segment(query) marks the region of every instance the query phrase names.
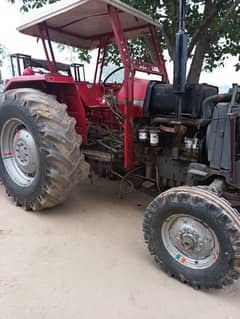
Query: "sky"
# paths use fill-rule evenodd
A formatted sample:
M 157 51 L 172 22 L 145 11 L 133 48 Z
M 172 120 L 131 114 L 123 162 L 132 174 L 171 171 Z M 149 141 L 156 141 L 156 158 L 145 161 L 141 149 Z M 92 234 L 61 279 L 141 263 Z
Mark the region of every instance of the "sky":
M 16 27 L 20 25 L 23 20 L 23 15 L 19 11 L 19 5 L 12 5 L 6 2 L 6 0 L 0 0 L 0 43 L 6 47 L 10 53 L 21 53 L 30 55 L 36 58 L 44 58 L 43 50 L 40 42 L 37 42 L 36 38 L 24 35 L 16 31 Z M 229 58 L 226 63 L 224 68 L 222 67 L 216 69 L 211 73 L 203 72 L 200 79 L 200 83 L 207 83 L 219 86 L 222 92 L 226 91 L 233 83 L 238 83 L 240 74 L 240 72 L 236 72 L 233 66 L 235 62 L 234 58 Z M 62 53 L 55 49 L 56 60 L 60 62 L 69 62 L 69 56 L 66 52 Z M 7 61 L 5 62 L 3 70 L 3 77 L 9 78 L 10 72 Z M 92 64 L 86 66 L 86 74 L 92 75 L 94 68 L 93 62 Z M 172 78 L 172 63 L 167 63 L 167 68 L 169 73 L 170 81 Z

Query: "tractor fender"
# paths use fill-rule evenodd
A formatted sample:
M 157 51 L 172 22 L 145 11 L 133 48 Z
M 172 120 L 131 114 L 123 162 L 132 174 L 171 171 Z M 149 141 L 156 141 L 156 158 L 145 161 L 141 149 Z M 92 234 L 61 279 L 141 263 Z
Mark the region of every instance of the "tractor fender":
M 48 75 L 44 74 L 45 75 L 26 75 L 15 77 L 8 81 L 4 88 L 4 92 L 14 89 L 25 88 L 30 88 L 39 90 L 43 92 L 51 95 L 55 95 L 58 102 L 62 103 L 67 105 L 67 111 L 70 116 L 76 118 L 76 131 L 82 136 L 83 140 L 83 144 L 87 144 L 87 127 L 86 116 L 84 106 L 78 89 L 73 78 L 71 77 L 52 74 Z

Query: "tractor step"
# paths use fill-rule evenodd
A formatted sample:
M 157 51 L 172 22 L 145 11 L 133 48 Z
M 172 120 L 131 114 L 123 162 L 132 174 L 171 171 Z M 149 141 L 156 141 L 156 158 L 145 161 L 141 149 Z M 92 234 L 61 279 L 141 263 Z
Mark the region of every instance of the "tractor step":
M 109 153 L 111 152 L 106 152 L 97 150 L 89 149 L 82 149 L 82 153 L 84 154 L 87 159 L 95 160 L 103 162 L 112 162 L 114 159 L 113 154 Z

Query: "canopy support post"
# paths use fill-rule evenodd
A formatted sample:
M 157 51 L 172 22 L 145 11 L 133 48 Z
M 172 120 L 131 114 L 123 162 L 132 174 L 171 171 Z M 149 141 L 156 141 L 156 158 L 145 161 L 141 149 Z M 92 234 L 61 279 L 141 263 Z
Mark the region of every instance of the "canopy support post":
M 48 29 L 46 23 L 42 23 L 38 25 L 39 34 L 42 42 L 45 54 L 48 67 L 49 71 L 54 74 L 58 72 L 57 71 L 55 59 L 54 54 L 49 35 Z M 49 48 L 51 55 L 52 61 L 50 58 L 48 49 L 46 45 L 46 40 L 47 38 Z
M 128 47 L 120 21 L 119 16 L 119 10 L 113 6 L 109 5 L 108 10 L 113 31 L 124 68 L 124 81 L 123 85 L 126 104 L 124 106 L 124 113 L 125 117 L 124 122 L 124 166 L 127 170 L 134 166 L 133 138 L 133 99 L 134 91 L 133 93 L 134 73 L 134 69 L 132 61 Z
M 95 71 L 94 78 L 94 82 L 92 83 L 96 84 L 98 72 L 99 71 L 98 81 L 98 83 L 100 83 L 102 75 L 103 70 L 104 62 L 105 59 L 107 46 L 109 41 L 109 37 L 107 36 L 106 38 L 106 36 L 100 39 L 100 43 L 98 51 L 96 66 Z M 99 66 L 100 66 L 100 70 L 99 70 Z
M 167 72 L 163 55 L 162 50 L 160 46 L 160 42 L 157 36 L 157 32 L 156 28 L 152 25 L 149 26 L 152 39 L 153 47 L 156 60 L 156 61 L 158 64 L 158 66 L 161 73 L 162 71 L 162 79 L 164 83 L 169 83 L 169 80 Z

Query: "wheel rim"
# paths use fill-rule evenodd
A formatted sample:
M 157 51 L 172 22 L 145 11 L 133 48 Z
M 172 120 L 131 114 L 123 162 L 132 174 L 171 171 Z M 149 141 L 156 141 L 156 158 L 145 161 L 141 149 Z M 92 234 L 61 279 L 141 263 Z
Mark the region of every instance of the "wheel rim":
M 178 262 L 192 269 L 203 269 L 208 268 L 215 263 L 218 258 L 220 249 L 218 240 L 213 230 L 200 220 L 189 215 L 181 214 L 177 215 L 173 215 L 166 219 L 162 227 L 161 232 L 163 243 L 169 254 Z
M 1 141 L 0 145 L 1 149 L 1 157 L 5 168 L 7 172 L 10 177 L 17 185 L 26 187 L 32 184 L 36 177 L 39 166 L 38 151 L 36 144 L 32 135 L 29 129 L 23 122 L 18 119 L 9 119 L 4 125 L 1 132 Z

